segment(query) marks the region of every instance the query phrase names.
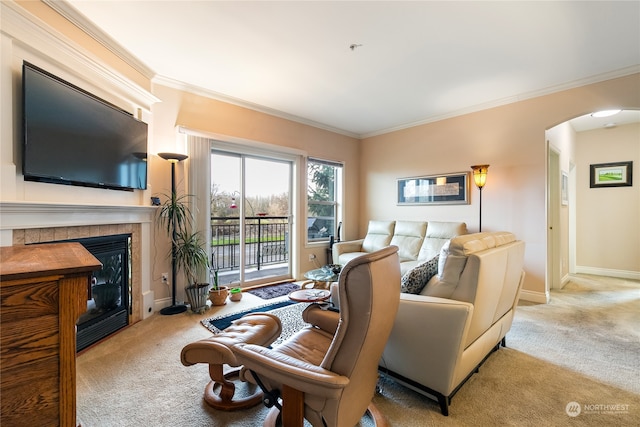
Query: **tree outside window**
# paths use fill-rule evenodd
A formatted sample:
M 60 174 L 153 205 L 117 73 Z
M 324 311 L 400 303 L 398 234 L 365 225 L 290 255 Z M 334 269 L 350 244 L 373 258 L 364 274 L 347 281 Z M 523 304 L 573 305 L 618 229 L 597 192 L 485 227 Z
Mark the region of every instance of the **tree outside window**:
M 342 172 L 342 165 L 338 163 L 314 159 L 308 159 L 307 174 L 307 204 L 308 208 L 307 223 L 307 238 L 308 242 L 317 242 L 328 241 L 331 236 L 335 236 L 338 219 L 339 194 Z

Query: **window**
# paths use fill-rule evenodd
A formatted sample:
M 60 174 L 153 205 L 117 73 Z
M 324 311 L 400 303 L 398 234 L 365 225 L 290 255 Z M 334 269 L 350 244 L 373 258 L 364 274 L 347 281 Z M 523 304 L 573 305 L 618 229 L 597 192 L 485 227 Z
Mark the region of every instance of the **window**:
M 342 164 L 333 162 L 309 158 L 307 166 L 307 242 L 322 242 L 329 241 L 330 236 L 336 236 L 336 230 L 339 219 L 339 208 L 341 204 Z

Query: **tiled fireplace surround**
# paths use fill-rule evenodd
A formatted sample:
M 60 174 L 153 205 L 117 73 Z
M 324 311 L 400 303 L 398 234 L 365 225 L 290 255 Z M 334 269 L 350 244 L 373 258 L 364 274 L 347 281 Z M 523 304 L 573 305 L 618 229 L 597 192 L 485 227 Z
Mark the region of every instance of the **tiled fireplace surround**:
M 1 202 L 0 207 L 0 228 L 2 235 L 2 245 L 18 245 L 59 241 L 63 240 L 124 234 L 131 234 L 131 269 L 132 284 L 131 295 L 132 313 L 129 319 L 130 325 L 151 315 L 154 310 L 154 295 L 151 289 L 150 266 L 150 252 L 151 226 L 153 222 L 154 208 L 141 206 L 108 206 L 68 205 L 22 202 Z

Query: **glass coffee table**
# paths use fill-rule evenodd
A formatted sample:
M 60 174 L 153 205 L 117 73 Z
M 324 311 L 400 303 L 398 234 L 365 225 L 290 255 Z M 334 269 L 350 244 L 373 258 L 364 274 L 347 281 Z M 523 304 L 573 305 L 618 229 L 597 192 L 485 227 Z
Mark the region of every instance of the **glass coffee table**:
M 313 288 L 314 289 L 328 289 L 331 283 L 337 281 L 340 273 L 340 266 L 329 265 L 318 269 L 311 270 L 305 273 L 304 277 L 309 280 L 301 285 L 303 289 Z

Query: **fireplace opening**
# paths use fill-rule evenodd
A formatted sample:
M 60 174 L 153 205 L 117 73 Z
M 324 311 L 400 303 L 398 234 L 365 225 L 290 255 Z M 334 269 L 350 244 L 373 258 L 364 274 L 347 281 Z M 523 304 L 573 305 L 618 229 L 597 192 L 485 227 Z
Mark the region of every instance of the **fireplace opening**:
M 122 234 L 69 240 L 81 243 L 85 248 L 101 262 L 102 268 L 93 272 L 88 287 L 87 311 L 81 315 L 77 323 L 77 351 L 80 351 L 105 338 L 128 325 L 131 311 L 130 303 L 131 283 L 130 271 L 131 247 L 131 234 Z

